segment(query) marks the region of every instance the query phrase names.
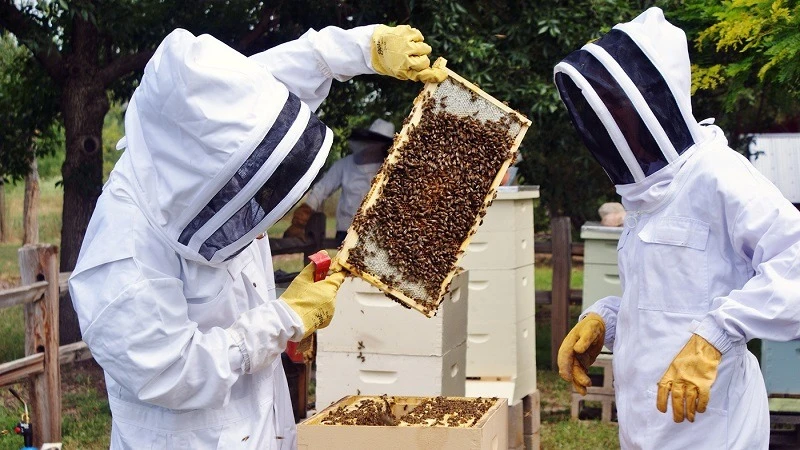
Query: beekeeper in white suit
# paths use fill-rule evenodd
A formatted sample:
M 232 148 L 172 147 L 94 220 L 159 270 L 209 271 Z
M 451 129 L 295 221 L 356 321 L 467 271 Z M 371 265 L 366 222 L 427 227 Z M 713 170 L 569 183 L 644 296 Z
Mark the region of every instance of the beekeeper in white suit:
M 336 246 L 340 245 L 344 239 L 356 213 L 370 189 L 373 179 L 379 170 L 391 147 L 395 134 L 395 127 L 391 122 L 381 119 L 375 119 L 368 129 L 354 129 L 347 142 L 352 153 L 336 161 L 316 184 L 310 190 L 305 203 L 301 204 L 293 213 L 291 226 L 284 232 L 284 237 L 306 238 L 306 224 L 313 213 L 320 210 L 325 200 L 337 190 L 341 190 L 336 210 Z
M 692 114 L 690 100 L 690 66 L 685 33 L 666 21 L 661 10 L 652 7 L 631 22 L 617 25 L 602 38 L 569 55 L 555 67 L 555 81 L 576 129 L 616 186 L 628 214 L 618 246 L 622 297 L 605 297 L 586 310 L 562 344 L 558 357 L 559 373 L 582 393 L 591 384 L 586 372 L 604 344 L 612 350 L 621 447 L 627 449 L 767 449 L 769 437 L 769 417 L 766 388 L 756 359 L 745 346 L 754 337 L 780 341 L 800 338 L 800 213 L 742 156 L 728 147 L 722 130 L 706 121 L 698 123 Z
M 105 372 L 112 418 L 111 449 L 271 449 L 296 447 L 295 428 L 289 394 L 280 358 L 288 340 L 297 341 L 330 322 L 342 271 L 314 284 L 312 267 L 307 267 L 277 300 L 267 239 L 255 239 L 279 219 L 302 197 L 328 155 L 333 133 L 312 114 L 327 95 L 333 79 L 342 80 L 361 74 L 383 73 L 401 79 L 440 82 L 447 74 L 429 66 L 429 47 L 415 28 L 377 25 L 344 30 L 329 27 L 248 58 L 208 35 L 196 36 L 184 30 L 175 30 L 158 47 L 129 103 L 125 121 L 124 153 L 106 184 L 88 228 L 69 287 L 85 341 Z

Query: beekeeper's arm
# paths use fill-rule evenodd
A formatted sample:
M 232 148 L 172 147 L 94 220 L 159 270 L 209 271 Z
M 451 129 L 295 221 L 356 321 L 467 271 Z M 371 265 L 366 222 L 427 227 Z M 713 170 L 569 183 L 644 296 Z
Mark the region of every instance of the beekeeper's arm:
M 442 81 L 447 75 L 442 69 L 431 69 L 428 54 L 432 51 L 429 45 L 422 43 L 423 37 L 419 31 L 406 25 L 391 27 L 380 25 L 369 25 L 346 30 L 335 27 L 326 27 L 319 31 L 310 30 L 296 40 L 275 47 L 249 57 L 264 66 L 293 93 L 315 110 L 328 95 L 333 79 L 344 82 L 357 75 L 378 73 L 393 76 L 397 78 L 424 81 Z
M 271 301 L 246 312 L 227 330 L 216 327 L 201 333 L 197 324 L 188 318 L 188 301 L 184 295 L 179 258 L 150 234 L 148 226 L 132 226 L 139 216 L 135 206 L 129 205 L 104 215 L 111 224 L 93 222 L 86 234 L 92 238 L 81 249 L 81 260 L 69 283 L 71 296 L 80 322 L 82 334 L 95 359 L 112 378 L 142 401 L 177 410 L 221 407 L 228 403 L 231 387 L 243 373 L 261 371 L 281 355 L 290 339 L 298 340 L 329 320 L 333 312 L 333 298 L 343 275 L 310 285 L 310 274 L 305 270 L 278 301 Z
M 800 212 L 771 185 L 747 183 L 750 194 L 748 200 L 730 209 L 724 223 L 728 223 L 733 246 L 739 254 L 741 263 L 749 263 L 754 276 L 740 289 L 732 291 L 728 295 L 714 299 L 715 308 L 708 313 L 694 332 L 704 338 L 723 354 L 736 345 L 742 345 L 754 338 L 782 341 L 800 339 L 800 245 Z
M 341 159 L 336 161 L 317 183 L 313 186 L 308 195 L 306 202 L 310 207 L 316 211 L 320 209 L 324 201 L 334 193 L 338 189 L 343 185 L 346 159 Z
M 303 272 L 289 287 L 281 300 L 268 302 L 242 314 L 228 330 L 216 327 L 202 333 L 188 317 L 188 303 L 182 292 L 182 280 L 159 272 L 135 257 L 102 265 L 71 279 L 71 294 L 85 304 L 95 303 L 93 318 L 82 317 L 83 337 L 98 362 L 111 377 L 142 401 L 176 410 L 223 407 L 228 401 L 231 387 L 243 373 L 257 372 L 269 366 L 284 350 L 289 339 L 297 340 L 329 322 L 333 312 L 333 300 L 344 273 L 336 274 L 321 282 L 313 283 L 312 274 Z M 110 299 L 103 296 L 118 289 L 118 293 Z M 130 278 L 130 283 L 123 287 L 119 282 Z
M 617 318 L 621 302 L 621 297 L 617 296 L 608 296 L 599 300 L 587 308 L 580 316 L 580 320 L 584 319 L 589 313 L 595 313 L 601 317 L 605 325 L 604 346 L 613 351 Z M 621 279 L 623 278 L 621 273 Z
M 745 165 L 751 176 L 737 176 L 736 181 L 721 180 L 718 190 L 727 193 L 725 217 L 721 219 L 731 237 L 731 244 L 741 259 L 734 262 L 740 270 L 751 270 L 753 275 L 743 287 L 713 300 L 713 308 L 699 324 L 687 343 L 672 361 L 658 384 L 657 408 L 665 413 L 671 397 L 674 422 L 682 422 L 685 418 L 693 423 L 696 412 L 703 413 L 709 401 L 711 387 L 716 379 L 718 365 L 726 352 L 755 338 L 783 341 L 800 338 L 800 272 L 800 212 L 791 204 L 751 166 Z
M 566 381 L 572 383 L 577 392 L 583 395 L 587 394 L 587 387 L 591 386 L 591 381 L 588 375 L 588 369 L 594 362 L 605 344 L 613 349 L 615 323 L 621 299 L 617 297 L 606 297 L 595 303 L 581 315 L 578 322 L 570 331 L 561 343 L 557 357 L 557 363 L 559 370 L 559 375 Z

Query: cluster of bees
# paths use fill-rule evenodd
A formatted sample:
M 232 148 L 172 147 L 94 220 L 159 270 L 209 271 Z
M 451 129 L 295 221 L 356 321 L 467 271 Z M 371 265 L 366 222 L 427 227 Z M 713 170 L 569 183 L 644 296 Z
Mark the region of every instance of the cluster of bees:
M 458 116 L 437 107 L 436 99 L 428 97 L 422 105 L 423 110 L 419 123 L 409 129 L 407 141 L 399 148 L 397 161 L 382 168 L 387 180 L 375 203 L 368 209 L 356 215 L 352 228 L 359 233 L 359 242 L 349 251 L 348 262 L 359 271 L 372 273 L 365 261 L 374 255 L 363 243 L 367 241 L 375 242 L 388 256 L 388 264 L 396 270 L 396 274 L 376 274 L 389 288 L 398 288 L 400 281 L 423 286 L 427 298 L 411 297 L 427 310 L 435 310 L 445 290 L 444 281 L 456 268 L 463 242 L 473 233 L 476 222 L 484 216 L 487 206 L 486 197 L 497 174 L 505 161 L 509 159 L 513 141 L 509 128 L 512 119 L 482 121 L 470 116 Z
M 440 396 L 433 399 L 426 400 L 418 405 L 402 418 L 403 424 L 457 427 L 463 425 L 474 426 L 480 419 L 496 402 L 498 398 L 486 399 L 481 398 L 473 399 L 449 398 Z
M 319 422 L 324 425 L 394 426 L 445 426 L 449 427 L 468 426 L 474 426 L 496 402 L 497 398 L 486 399 L 480 398 L 475 399 L 453 398 L 440 396 L 425 400 L 408 410 L 409 405 L 403 405 L 402 417 L 397 417 L 394 413 L 396 403 L 394 398 L 384 395 L 380 397 L 361 399 L 351 405 L 341 405 L 326 415 L 326 417 Z
M 352 406 L 348 405 L 341 405 L 326 415 L 326 417 L 319 422 L 324 425 L 349 425 L 372 426 L 392 426 L 397 424 L 392 410 L 393 402 L 390 403 L 388 396 L 383 396 L 378 399 L 362 399 Z

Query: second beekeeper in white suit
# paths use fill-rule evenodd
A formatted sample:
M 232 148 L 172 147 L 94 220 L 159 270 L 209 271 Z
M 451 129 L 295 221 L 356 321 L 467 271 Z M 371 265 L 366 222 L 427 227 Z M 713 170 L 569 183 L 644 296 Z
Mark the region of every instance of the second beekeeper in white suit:
M 125 151 L 106 184 L 88 228 L 69 287 L 85 341 L 105 372 L 112 418 L 111 449 L 295 449 L 295 426 L 287 384 L 280 359 L 288 340 L 298 341 L 331 320 L 336 292 L 345 275 L 339 271 L 314 284 L 311 267 L 307 267 L 277 300 L 268 239 L 257 239 L 302 197 L 326 160 L 333 134 L 313 113 L 327 95 L 333 79 L 342 80 L 361 74 L 381 73 L 403 79 L 440 82 L 447 74 L 429 66 L 429 48 L 415 28 L 377 25 L 345 30 L 329 27 L 248 58 L 210 36 L 175 30 L 163 41 L 147 65 L 141 83 L 130 100 L 125 119 Z
M 683 31 L 667 22 L 661 10 L 653 7 L 630 22 L 617 25 L 602 38 L 572 53 L 555 67 L 555 82 L 572 120 L 587 147 L 612 180 L 627 212 L 617 250 L 623 295 L 603 298 L 587 309 L 562 344 L 558 357 L 559 373 L 583 393 L 590 382 L 586 372 L 604 344 L 613 351 L 613 369 L 621 448 L 627 449 L 767 449 L 769 440 L 769 412 L 764 381 L 756 358 L 746 349 L 747 340 L 759 338 L 782 341 L 800 338 L 800 212 L 740 154 L 729 148 L 721 130 L 707 121 L 699 122 L 692 115 L 690 96 L 690 65 L 686 37 Z

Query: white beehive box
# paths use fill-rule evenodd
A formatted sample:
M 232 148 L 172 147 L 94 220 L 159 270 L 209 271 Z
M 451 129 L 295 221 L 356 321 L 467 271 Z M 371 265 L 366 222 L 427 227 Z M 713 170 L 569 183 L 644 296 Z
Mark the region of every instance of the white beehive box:
M 492 232 L 534 228 L 533 201 L 539 198 L 539 191 L 537 186 L 518 186 L 506 187 L 500 186 L 498 190 L 498 194 L 491 206 L 488 208 L 478 232 Z
M 383 292 L 359 278 L 347 278 L 337 293 L 336 312 L 330 325 L 317 332 L 318 351 L 323 352 L 354 352 L 362 351 L 372 353 L 404 355 L 440 356 L 465 342 L 467 333 L 469 271 L 463 271 L 456 274 L 436 315 L 430 318 L 421 315 L 415 311 L 403 308 L 400 304 L 388 298 Z
M 468 244 L 461 264 L 471 270 L 478 269 L 513 269 L 534 263 L 534 252 L 533 245 L 534 231 L 532 227 L 503 231 L 487 231 L 480 229 Z
M 534 224 L 533 207 L 540 193 L 537 186 L 500 187 L 497 197 L 488 209 L 480 229 L 471 242 L 484 245 L 466 253 L 463 266 L 470 271 L 467 355 L 467 395 L 504 397 L 513 403 L 536 391 L 535 307 Z
M 537 388 L 536 372 L 535 367 L 518 373 L 514 376 L 506 377 L 486 377 L 478 379 L 467 379 L 465 385 L 465 395 L 471 397 L 495 397 L 504 398 L 511 402 L 515 402 L 519 401 L 535 392 Z
M 751 161 L 755 168 L 773 183 L 789 201 L 795 204 L 800 204 L 800 181 L 797 174 L 800 169 L 800 133 L 766 133 L 753 135 L 753 140 L 750 145 Z
M 467 377 L 512 377 L 532 369 L 535 371 L 535 344 L 535 317 L 531 316 L 515 324 L 510 325 L 502 321 L 488 321 L 470 329 L 467 341 L 468 348 L 467 355 Z
M 502 450 L 508 447 L 508 411 L 506 399 L 497 399 L 494 404 L 474 425 L 458 427 L 432 426 L 368 426 L 346 425 L 325 425 L 321 423 L 329 413 L 342 405 L 347 406 L 359 401 L 359 397 L 347 397 L 298 425 L 298 450 L 427 450 L 431 449 L 444 450 Z M 395 398 L 394 415 L 402 419 L 405 410 L 412 408 L 426 399 L 419 397 Z
M 316 401 L 317 409 L 324 407 L 347 395 L 383 395 L 464 396 L 466 357 L 466 343 L 462 343 L 441 356 L 399 355 L 358 352 L 318 352 L 316 356 Z
M 601 298 L 612 295 L 621 296 L 622 292 L 619 276 L 617 258 L 617 245 L 624 227 L 612 227 L 602 226 L 596 222 L 588 222 L 581 227 L 581 237 L 584 241 L 584 279 L 582 297 L 582 310 L 584 310 Z
M 510 325 L 520 320 L 529 318 L 535 315 L 535 292 L 534 267 L 532 264 L 515 269 L 497 270 L 470 270 L 468 315 L 469 315 L 468 329 L 470 333 L 478 327 L 489 322 L 495 323 L 499 321 L 504 321 Z

